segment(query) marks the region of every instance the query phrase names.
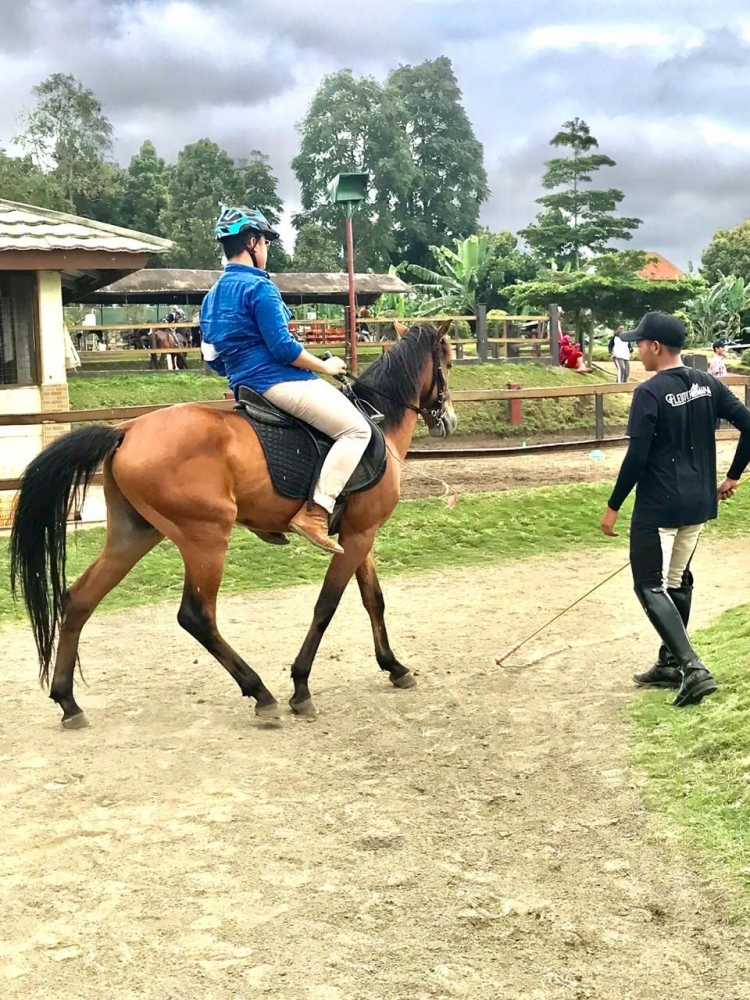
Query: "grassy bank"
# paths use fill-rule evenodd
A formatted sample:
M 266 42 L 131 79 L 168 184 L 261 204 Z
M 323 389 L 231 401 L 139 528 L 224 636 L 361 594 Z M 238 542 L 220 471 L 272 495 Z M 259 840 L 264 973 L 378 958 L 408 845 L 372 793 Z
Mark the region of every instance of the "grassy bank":
M 664 711 L 664 693 L 643 694 L 629 708 L 634 737 L 633 757 L 651 779 L 645 792 L 649 805 L 667 816 L 671 824 L 684 835 L 689 848 L 699 857 L 700 867 L 710 872 L 719 884 L 733 883 L 737 887 L 736 909 L 743 918 L 750 916 L 750 762 L 747 737 L 750 730 L 750 604 L 724 612 L 712 625 L 694 636 L 695 645 L 720 680 L 720 694 L 701 705 L 700 711 Z
M 140 405 L 154 405 L 206 400 L 222 399 L 227 387 L 224 380 L 189 371 L 162 375 L 122 374 L 97 378 L 73 379 L 69 382 L 71 406 L 76 409 Z M 511 425 L 508 403 L 503 402 L 458 404 L 460 434 L 489 434 L 530 438 L 536 433 L 563 432 L 572 429 L 594 428 L 594 402 L 592 397 L 571 397 L 557 400 L 531 400 L 523 402 L 523 423 L 518 428 Z M 525 387 L 538 387 L 585 384 L 589 381 L 605 381 L 605 376 L 597 374 L 587 377 L 567 370 L 539 365 L 489 365 L 456 367 L 451 371 L 451 388 L 471 390 L 505 388 L 510 381 Z M 605 397 L 605 416 L 609 424 L 623 424 L 627 418 L 630 395 Z
M 626 560 L 627 523 L 623 524 L 618 539 L 606 539 L 597 527 L 612 484 L 603 483 L 462 496 L 457 505 L 449 510 L 440 500 L 403 501 L 378 537 L 375 548 L 381 575 L 448 570 L 452 567 L 494 563 L 571 550 L 597 551 L 613 545 L 621 549 Z M 232 538 L 223 585 L 225 591 L 235 593 L 321 581 L 328 561 L 325 555 L 304 542 L 295 540 L 286 548 L 266 546 L 244 529 L 238 529 Z M 166 601 L 179 602 L 182 589 L 182 564 L 178 553 L 171 543 L 164 542 L 145 558 L 104 603 L 109 610 Z M 707 537 L 739 535 L 747 531 L 750 514 L 750 492 L 740 492 L 707 531 Z M 99 553 L 103 539 L 103 529 L 78 531 L 69 546 L 69 578 L 74 579 Z M 13 604 L 7 589 L 7 540 L 0 541 L 0 624 L 22 619 L 22 610 Z

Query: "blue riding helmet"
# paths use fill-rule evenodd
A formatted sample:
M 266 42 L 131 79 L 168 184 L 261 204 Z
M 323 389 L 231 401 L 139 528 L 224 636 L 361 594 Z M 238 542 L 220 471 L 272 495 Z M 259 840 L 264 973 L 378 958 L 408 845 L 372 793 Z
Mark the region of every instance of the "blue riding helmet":
M 265 217 L 260 211 L 250 209 L 246 206 L 232 207 L 224 206 L 214 229 L 216 239 L 221 240 L 248 231 L 252 231 L 264 236 L 267 242 L 274 242 L 280 238 L 280 234 L 272 228 Z

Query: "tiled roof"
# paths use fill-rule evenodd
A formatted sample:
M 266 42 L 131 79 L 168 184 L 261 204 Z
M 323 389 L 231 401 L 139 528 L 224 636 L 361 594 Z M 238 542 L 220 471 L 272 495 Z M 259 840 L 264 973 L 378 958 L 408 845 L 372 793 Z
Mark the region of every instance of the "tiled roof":
M 685 273 L 678 268 L 661 255 L 654 252 L 647 252 L 650 259 L 648 263 L 636 273 L 642 278 L 657 281 L 661 281 L 678 280 L 685 277 Z
M 42 208 L 0 199 L 0 251 L 64 251 L 81 250 L 117 253 L 151 254 L 166 253 L 174 245 L 169 241 L 145 234 Z

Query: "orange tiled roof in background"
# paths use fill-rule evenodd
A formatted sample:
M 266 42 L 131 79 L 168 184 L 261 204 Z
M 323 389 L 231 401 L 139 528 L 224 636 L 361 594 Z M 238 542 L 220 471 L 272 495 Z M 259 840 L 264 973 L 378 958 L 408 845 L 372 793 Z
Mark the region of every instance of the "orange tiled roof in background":
M 656 258 L 651 260 L 641 269 L 637 272 L 638 276 L 645 279 L 657 281 L 674 280 L 678 280 L 685 277 L 685 273 L 663 257 L 663 256 L 657 253 L 648 251 L 649 258 Z

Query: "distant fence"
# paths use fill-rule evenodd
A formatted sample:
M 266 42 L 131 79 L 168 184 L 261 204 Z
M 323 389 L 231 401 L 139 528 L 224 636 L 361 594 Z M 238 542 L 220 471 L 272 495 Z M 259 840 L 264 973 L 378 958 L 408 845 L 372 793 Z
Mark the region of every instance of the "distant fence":
M 640 383 L 605 383 L 587 384 L 578 385 L 514 389 L 456 390 L 451 393 L 452 400 L 457 403 L 469 403 L 509 401 L 538 400 L 545 400 L 575 397 L 594 397 L 594 437 L 585 442 L 593 444 L 606 442 L 604 398 L 619 394 L 632 394 Z M 120 422 L 168 407 L 173 404 L 164 405 L 106 408 L 84 410 L 18 414 L 0 414 L 0 427 L 54 424 L 72 424 L 96 422 Z M 721 381 L 730 386 L 744 387 L 745 403 L 750 406 L 750 376 L 725 376 Z M 456 453 L 467 454 L 464 449 L 436 451 L 411 450 L 409 457 L 449 458 Z M 234 406 L 234 400 L 213 400 L 200 404 L 221 410 L 231 410 Z M 20 484 L 18 479 L 0 479 L 0 492 L 16 490 Z M 483 449 L 479 451 L 472 449 L 472 455 L 490 454 L 514 449 Z M 559 444 L 573 446 L 581 442 L 572 440 Z
M 398 323 L 410 326 L 417 323 L 451 323 L 456 333 L 470 323 L 475 333 L 472 337 L 452 336 L 457 363 L 469 364 L 506 361 L 531 361 L 557 364 L 559 345 L 559 309 L 553 305 L 547 314 L 530 316 L 510 315 L 488 320 L 486 306 L 477 305 L 475 313 L 468 315 L 438 315 L 426 317 L 362 317 L 357 320 L 359 331 L 358 344 L 361 351 L 369 346 L 382 348 L 393 339 L 374 339 L 373 332 Z M 77 325 L 68 328 L 80 354 L 85 374 L 90 373 L 98 363 L 113 367 L 101 368 L 99 374 L 108 375 L 117 371 L 117 366 L 158 355 L 180 353 L 202 365 L 199 344 L 199 328 L 193 320 L 179 323 L 139 323 L 92 326 Z M 345 329 L 340 320 L 297 321 L 291 323 L 290 328 L 302 343 L 312 349 L 343 346 L 345 342 Z M 141 348 L 136 345 L 138 332 L 160 330 L 184 330 L 190 343 L 187 348 Z M 366 326 L 369 332 L 363 335 L 362 330 Z

